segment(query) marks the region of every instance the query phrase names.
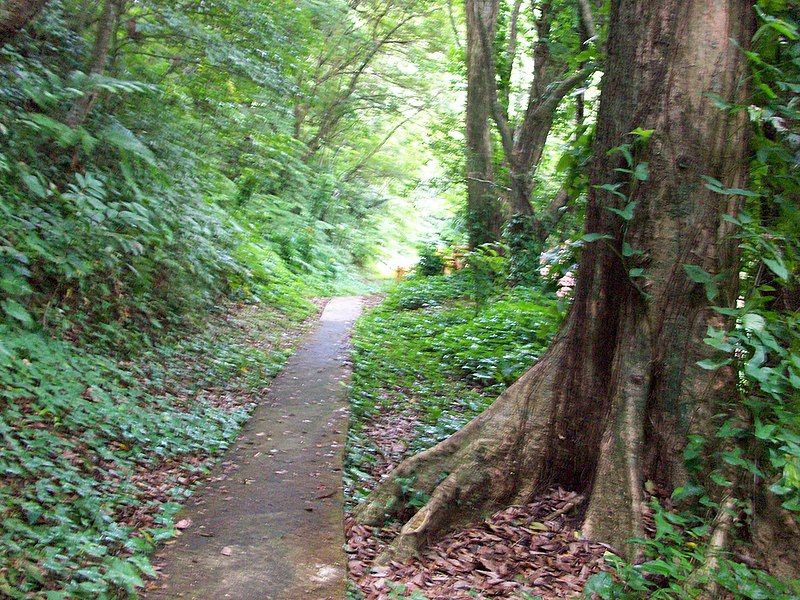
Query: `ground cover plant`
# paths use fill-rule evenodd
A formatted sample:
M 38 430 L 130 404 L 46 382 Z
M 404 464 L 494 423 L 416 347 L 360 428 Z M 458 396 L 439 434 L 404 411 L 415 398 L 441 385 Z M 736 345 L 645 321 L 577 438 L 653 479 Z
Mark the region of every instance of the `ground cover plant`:
M 176 535 L 174 517 L 198 480 L 207 473 L 215 458 L 232 442 L 255 403 L 290 352 L 300 325 L 271 308 L 248 305 L 221 305 L 206 327 L 189 336 L 155 346 L 134 360 L 115 359 L 34 333 L 3 329 L 4 352 L 0 358 L 0 387 L 3 407 L 0 419 L 4 444 L 0 450 L 2 477 L 0 536 L 4 549 L 0 574 L 0 592 L 8 598 L 101 598 L 136 592 L 146 578 L 156 575 L 147 559 L 157 544 Z

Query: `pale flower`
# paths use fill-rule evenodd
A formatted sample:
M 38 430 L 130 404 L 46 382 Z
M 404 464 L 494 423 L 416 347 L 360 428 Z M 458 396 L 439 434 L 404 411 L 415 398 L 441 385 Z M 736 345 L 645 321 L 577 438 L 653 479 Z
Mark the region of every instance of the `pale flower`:
M 559 287 L 563 287 L 570 288 L 574 287 L 576 282 L 572 273 L 568 271 L 558 282 Z

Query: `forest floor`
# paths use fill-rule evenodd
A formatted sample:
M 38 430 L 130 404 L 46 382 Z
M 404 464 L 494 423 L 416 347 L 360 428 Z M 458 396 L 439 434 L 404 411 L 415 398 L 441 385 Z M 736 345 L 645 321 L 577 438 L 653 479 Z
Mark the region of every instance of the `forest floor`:
M 537 290 L 520 288 L 479 306 L 467 296 L 469 288 L 463 279 L 434 277 L 409 280 L 391 290 L 383 301 L 375 300 L 356 326 L 351 417 L 345 472 L 347 553 L 350 582 L 348 597 L 352 600 L 422 599 L 461 600 L 480 598 L 504 598 L 524 600 L 580 597 L 591 575 L 610 569 L 603 556 L 610 548 L 578 538 L 580 498 L 569 490 L 550 489 L 527 505 L 510 507 L 469 528 L 451 533 L 408 562 L 376 567 L 375 560 L 399 531 L 400 523 L 391 523 L 381 529 L 356 524 L 348 514 L 402 459 L 434 445 L 455 431 L 490 404 L 494 398 L 544 351 L 562 316 L 553 299 Z M 428 500 L 411 479 L 405 483 L 409 516 Z
M 373 563 L 401 529 L 396 523 L 381 529 L 356 524 L 349 515 L 346 520 L 348 563 L 351 580 L 361 597 L 370 600 L 393 598 L 448 600 L 483 598 L 512 598 L 523 600 L 579 597 L 589 577 L 605 568 L 604 554 L 609 547 L 579 539 L 575 534 L 580 522 L 572 510 L 581 500 L 575 493 L 553 488 L 528 505 L 511 507 L 496 513 L 481 523 L 449 535 L 422 553 L 420 557 L 405 563 L 395 562 L 377 568 Z M 380 450 L 381 459 L 372 472 L 377 481 L 406 456 L 407 443 L 419 423 L 413 414 L 390 413 L 374 420 L 368 425 L 366 434 Z
M 234 598 L 238 600 L 263 599 L 268 589 L 270 599 L 343 598 L 345 575 L 341 472 L 346 429 L 346 383 L 349 373 L 348 348 L 350 329 L 361 309 L 360 298 L 333 298 L 325 308 L 318 326 L 306 337 L 258 405 L 234 445 L 216 469 L 206 487 L 202 488 L 179 518 L 177 526 L 183 534 L 153 560 L 161 575 L 148 591 L 147 598 Z

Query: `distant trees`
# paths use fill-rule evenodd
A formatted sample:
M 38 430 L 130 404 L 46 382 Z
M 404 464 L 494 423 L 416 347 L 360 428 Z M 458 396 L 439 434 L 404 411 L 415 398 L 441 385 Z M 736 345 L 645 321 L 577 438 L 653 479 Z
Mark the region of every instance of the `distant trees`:
M 156 321 L 212 299 L 230 287 L 256 289 L 250 277 L 290 279 L 297 273 L 324 281 L 375 257 L 388 202 L 410 187 L 422 158 L 410 152 L 387 158 L 383 152 L 397 133 L 428 109 L 431 84 L 424 84 L 440 56 L 442 36 L 451 36 L 445 14 L 437 17 L 433 2 L 420 0 L 305 2 L 224 0 L 183 4 L 162 0 L 53 0 L 49 3 L 8 1 L 0 5 L 0 42 L 8 41 L 0 67 L 0 127 L 4 132 L 0 177 L 0 247 L 0 271 L 0 315 L 27 324 L 75 309 L 96 311 L 94 320 Z
M 381 130 L 390 135 L 426 107 L 426 85 L 423 61 L 417 63 L 422 69 L 417 73 L 404 73 L 400 66 L 415 56 L 420 57 L 416 48 L 421 38 L 427 36 L 435 48 L 438 33 L 431 34 L 430 22 L 435 12 L 435 3 L 430 0 L 390 0 L 386 2 L 366 1 L 357 2 L 335 2 L 319 7 L 307 24 L 319 35 L 309 38 L 303 50 L 308 56 L 294 65 L 294 89 L 293 98 L 294 136 L 306 145 L 305 159 L 312 160 L 325 148 L 335 149 L 350 144 L 346 136 L 353 136 L 353 127 L 377 115 L 383 118 Z M 377 139 L 373 148 L 366 147 L 351 168 L 357 172 L 363 168 L 362 157 L 378 151 L 389 140 L 384 136 Z
M 519 52 L 519 30 L 523 4 L 518 0 L 508 7 L 507 30 L 498 36 L 497 25 L 500 0 L 468 0 L 466 4 L 468 33 L 467 148 L 469 212 L 473 217 L 475 232 L 497 232 L 496 221 L 502 218 L 496 205 L 498 194 L 491 162 L 491 145 L 485 141 L 489 134 L 479 127 L 487 114 L 491 115 L 499 138 L 503 163 L 508 171 L 508 189 L 504 195 L 506 202 L 506 217 L 513 215 L 527 219 L 528 234 L 542 243 L 563 214 L 570 195 L 560 192 L 542 212 L 535 210 L 531 203 L 533 178 L 541 158 L 559 106 L 569 93 L 586 82 L 595 69 L 592 60 L 574 60 L 581 54 L 591 57 L 589 42 L 596 42 L 596 25 L 589 0 L 583 0 L 565 8 L 559 3 L 547 0 L 532 3 L 529 18 L 536 33 L 532 49 L 532 72 L 522 114 L 514 115 L 510 104 L 513 75 Z M 560 38 L 558 44 L 553 44 L 553 38 Z M 473 243 L 480 241 L 474 236 Z

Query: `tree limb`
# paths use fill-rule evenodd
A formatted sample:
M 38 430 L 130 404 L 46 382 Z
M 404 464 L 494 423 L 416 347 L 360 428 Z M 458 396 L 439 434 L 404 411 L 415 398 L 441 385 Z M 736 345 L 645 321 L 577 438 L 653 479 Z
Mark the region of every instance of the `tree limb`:
M 492 48 L 486 27 L 481 15 L 477 14 L 477 19 L 481 40 L 481 46 L 488 69 L 487 77 L 491 99 L 492 114 L 500 134 L 502 144 L 505 154 L 509 160 L 513 160 L 514 150 L 514 136 L 507 117 L 498 96 L 496 66 L 492 52 Z
M 456 45 L 459 50 L 464 49 L 460 39 L 460 35 L 455 21 L 453 10 L 452 0 L 448 0 L 447 4 L 449 20 L 453 33 L 454 40 Z
M 423 111 L 426 107 L 421 107 L 413 114 L 407 117 L 396 124 L 389 131 L 378 144 L 377 144 L 360 159 L 357 164 L 347 171 L 343 178 L 344 181 L 349 181 L 377 154 L 402 126 L 410 121 Z
M 597 32 L 592 10 L 588 0 L 577 0 L 582 24 L 590 40 L 597 37 Z

